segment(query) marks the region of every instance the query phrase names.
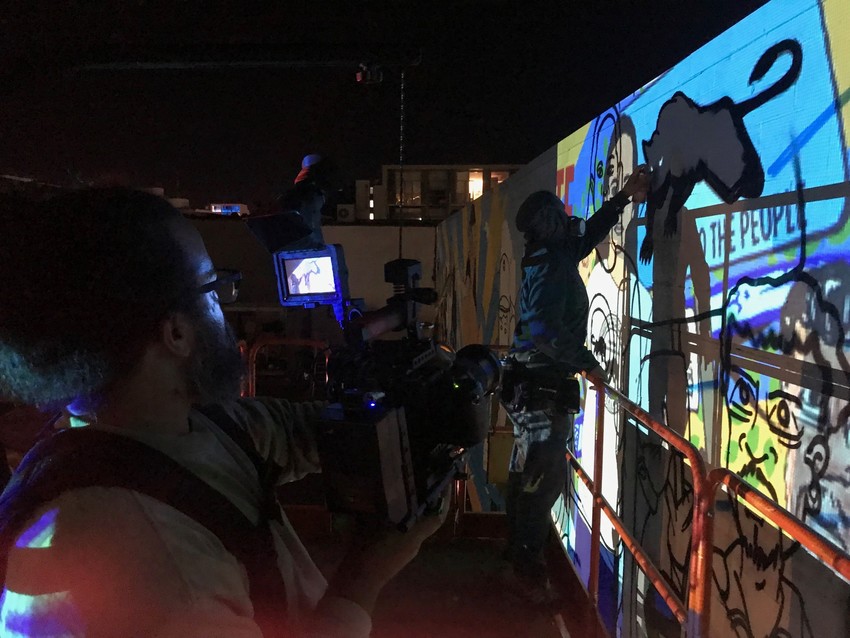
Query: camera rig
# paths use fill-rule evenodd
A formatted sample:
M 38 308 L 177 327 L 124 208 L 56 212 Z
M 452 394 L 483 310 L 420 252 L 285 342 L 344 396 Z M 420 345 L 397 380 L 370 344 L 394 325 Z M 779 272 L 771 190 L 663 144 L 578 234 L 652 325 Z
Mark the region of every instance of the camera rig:
M 320 416 L 317 433 L 328 508 L 332 511 L 372 514 L 405 531 L 429 509 L 436 507 L 444 488 L 462 471 L 467 450 L 485 439 L 490 427 L 490 395 L 498 388 L 501 366 L 496 355 L 484 345 L 469 345 L 457 351 L 422 335 L 422 327 L 417 318 L 417 304 L 433 304 L 438 297 L 433 289 L 420 287 L 421 265 L 417 260 L 399 259 L 384 264 L 384 279 L 394 286 L 394 294 L 381 309 L 365 313 L 348 297 L 347 276 L 342 246 L 334 245 L 312 249 L 276 252 L 275 261 L 281 305 L 288 306 L 331 305 L 342 328 L 346 346 L 331 350 L 327 370 L 329 403 Z M 399 340 L 379 340 L 386 333 L 405 330 L 406 334 Z

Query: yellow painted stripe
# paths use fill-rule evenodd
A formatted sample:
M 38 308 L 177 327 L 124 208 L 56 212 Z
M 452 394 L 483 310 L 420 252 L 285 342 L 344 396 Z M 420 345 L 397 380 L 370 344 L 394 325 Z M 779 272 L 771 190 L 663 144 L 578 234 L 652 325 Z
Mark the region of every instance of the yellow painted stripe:
M 850 88 L 850 36 L 850 4 L 845 0 L 823 0 L 822 5 L 823 13 L 828 33 L 831 61 L 834 73 L 839 97 L 845 94 Z M 850 102 L 845 100 L 841 109 L 844 131 L 845 147 L 850 147 Z

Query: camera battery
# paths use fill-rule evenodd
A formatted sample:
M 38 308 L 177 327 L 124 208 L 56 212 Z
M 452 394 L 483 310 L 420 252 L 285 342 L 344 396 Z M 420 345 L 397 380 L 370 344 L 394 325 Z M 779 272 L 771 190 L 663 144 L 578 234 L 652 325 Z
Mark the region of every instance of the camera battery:
M 331 404 L 323 411 L 317 429 L 318 445 L 328 509 L 333 512 L 364 513 L 373 514 L 394 524 L 402 524 L 417 511 L 417 498 L 406 422 L 403 409 L 365 409 L 355 413 L 339 404 Z

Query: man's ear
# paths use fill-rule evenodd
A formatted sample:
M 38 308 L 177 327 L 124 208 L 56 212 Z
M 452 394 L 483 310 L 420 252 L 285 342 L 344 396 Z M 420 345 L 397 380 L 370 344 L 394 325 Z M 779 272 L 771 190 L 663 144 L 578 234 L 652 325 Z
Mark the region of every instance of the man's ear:
M 183 313 L 178 312 L 171 315 L 161 323 L 161 340 L 166 349 L 179 358 L 188 358 L 194 349 L 195 343 L 195 330 L 193 325 L 188 316 Z

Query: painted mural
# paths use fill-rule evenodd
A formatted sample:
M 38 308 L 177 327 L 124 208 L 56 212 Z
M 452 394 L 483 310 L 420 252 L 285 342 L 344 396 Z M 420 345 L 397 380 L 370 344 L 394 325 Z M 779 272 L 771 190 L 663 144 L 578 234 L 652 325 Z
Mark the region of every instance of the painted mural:
M 698 448 L 710 465 L 728 467 L 846 552 L 850 546 L 850 240 L 850 7 L 842 0 L 774 0 L 556 145 L 529 176 L 522 170 L 494 192 L 440 226 L 438 236 L 441 334 L 457 346 L 472 343 L 509 344 L 515 318 L 522 240 L 512 224 L 519 203 L 540 186 L 539 166 L 551 167 L 546 185 L 564 200 L 566 214 L 587 217 L 618 190 L 639 162 L 652 168 L 652 190 L 646 204 L 628 207 L 607 239 L 581 265 L 590 303 L 587 344 L 605 368 L 611 383 Z M 711 625 L 717 636 L 850 636 L 850 589 L 789 538 L 737 501 L 718 493 Z M 606 403 L 603 493 L 654 556 L 675 592 L 687 591 L 692 488 L 688 464 L 654 436 L 624 418 L 615 404 Z M 678 625 L 624 550 L 612 527 L 602 525 L 604 618 L 615 635 L 678 636 Z M 579 573 L 587 578 L 591 495 L 573 479 L 552 514 Z M 585 467 L 592 467 L 596 397 L 585 387 L 584 411 L 576 420 L 575 453 Z

